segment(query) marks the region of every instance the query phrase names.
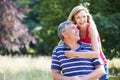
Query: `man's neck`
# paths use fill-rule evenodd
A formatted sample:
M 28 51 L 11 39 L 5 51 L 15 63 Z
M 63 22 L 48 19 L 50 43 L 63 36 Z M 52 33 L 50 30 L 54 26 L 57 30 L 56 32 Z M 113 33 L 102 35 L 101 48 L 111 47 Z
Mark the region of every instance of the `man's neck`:
M 70 40 L 71 39 L 67 40 L 64 40 L 65 44 L 68 44 L 66 45 L 72 49 L 72 50 L 76 50 L 80 45 L 76 42 L 78 41 Z

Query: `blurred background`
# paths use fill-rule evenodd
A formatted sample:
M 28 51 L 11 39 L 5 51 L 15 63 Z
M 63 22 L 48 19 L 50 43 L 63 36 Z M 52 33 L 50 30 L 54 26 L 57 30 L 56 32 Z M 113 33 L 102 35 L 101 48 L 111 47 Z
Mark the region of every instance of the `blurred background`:
M 102 45 L 103 51 L 105 55 L 108 60 L 110 72 L 110 80 L 118 80 L 118 79 L 120 75 L 120 64 L 119 66 L 120 60 L 120 10 L 120 4 L 119 0 L 0 0 L 0 51 L 1 59 L 0 57 L 1 62 L 0 63 L 1 67 L 0 76 L 0 80 L 52 80 L 50 69 L 50 64 L 52 51 L 54 47 L 58 44 L 59 40 L 57 36 L 57 28 L 59 24 L 60 23 L 66 20 L 69 14 L 73 7 L 77 5 L 83 4 L 86 8 L 87 7 L 92 15 L 95 22 L 97 26 L 97 28 L 100 34 Z

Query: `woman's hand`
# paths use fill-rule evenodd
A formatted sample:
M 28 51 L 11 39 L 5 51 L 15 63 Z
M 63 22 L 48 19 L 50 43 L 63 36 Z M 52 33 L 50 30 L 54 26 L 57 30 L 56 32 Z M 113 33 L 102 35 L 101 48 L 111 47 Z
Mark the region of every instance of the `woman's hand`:
M 67 51 L 65 51 L 65 54 L 67 58 L 76 58 L 77 54 L 76 56 L 75 51 L 71 50 Z

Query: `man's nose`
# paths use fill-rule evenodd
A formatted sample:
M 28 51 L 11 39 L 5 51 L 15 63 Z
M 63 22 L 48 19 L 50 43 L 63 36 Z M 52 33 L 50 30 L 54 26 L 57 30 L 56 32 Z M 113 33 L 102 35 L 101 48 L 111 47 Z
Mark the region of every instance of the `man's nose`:
M 76 32 L 80 32 L 79 31 L 76 27 Z

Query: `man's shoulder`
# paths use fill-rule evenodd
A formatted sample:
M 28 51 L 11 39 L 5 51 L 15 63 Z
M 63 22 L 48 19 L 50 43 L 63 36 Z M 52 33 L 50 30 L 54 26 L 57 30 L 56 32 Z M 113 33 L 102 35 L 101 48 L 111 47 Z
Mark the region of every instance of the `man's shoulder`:
M 84 42 L 80 42 L 80 50 L 82 51 L 86 51 L 84 52 L 88 51 L 91 51 L 92 49 L 92 48 L 91 44 L 85 43 Z
M 56 51 L 64 48 L 64 44 L 62 43 L 60 45 L 59 43 L 56 47 L 55 45 L 54 51 L 55 49 Z

